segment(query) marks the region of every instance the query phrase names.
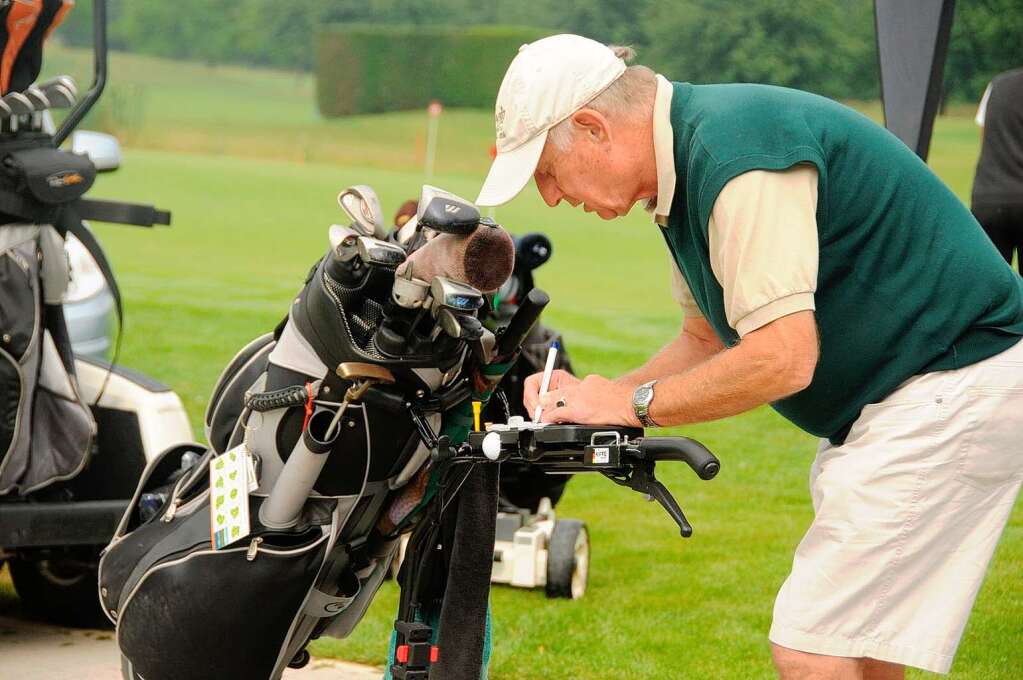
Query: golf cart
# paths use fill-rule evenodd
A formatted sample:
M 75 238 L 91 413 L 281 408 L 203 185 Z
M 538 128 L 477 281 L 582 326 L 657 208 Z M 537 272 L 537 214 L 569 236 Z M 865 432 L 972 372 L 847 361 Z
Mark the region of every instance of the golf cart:
M 28 612 L 50 621 L 73 625 L 96 625 L 104 622 L 95 586 L 99 551 L 109 540 L 147 464 L 169 445 L 191 441 L 192 433 L 180 399 L 167 387 L 108 360 L 118 354 L 110 339 L 110 326 L 121 318 L 121 298 L 110 265 L 89 225 L 90 220 L 145 226 L 169 224 L 170 214 L 148 206 L 84 198 L 98 171 L 113 171 L 120 163 L 120 151 L 112 136 L 73 131 L 103 92 L 107 74 L 104 0 L 95 1 L 95 81 L 82 96 L 69 75 L 37 82 L 44 39 L 74 3 L 58 0 L 43 0 L 31 3 L 2 3 L 0 27 L 7 45 L 0 63 L 0 151 L 4 172 L 0 178 L 0 391 L 4 410 L 0 415 L 0 561 L 8 562 L 15 588 Z M 68 110 L 59 128 L 52 126 L 52 110 Z M 70 139 L 72 150 L 60 149 Z

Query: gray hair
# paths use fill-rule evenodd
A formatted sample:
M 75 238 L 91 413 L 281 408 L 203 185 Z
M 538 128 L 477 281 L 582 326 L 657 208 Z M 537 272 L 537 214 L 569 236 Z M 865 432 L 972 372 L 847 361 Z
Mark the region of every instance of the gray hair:
M 624 73 L 602 92 L 579 108 L 591 108 L 613 119 L 627 119 L 634 115 L 642 104 L 652 102 L 656 92 L 655 73 L 649 68 L 642 65 L 633 65 L 627 67 Z M 560 122 L 549 131 L 548 140 L 558 151 L 565 152 L 571 144 L 574 134 L 570 117 Z M 608 45 L 614 54 L 627 63 L 635 57 L 635 50 L 628 46 Z

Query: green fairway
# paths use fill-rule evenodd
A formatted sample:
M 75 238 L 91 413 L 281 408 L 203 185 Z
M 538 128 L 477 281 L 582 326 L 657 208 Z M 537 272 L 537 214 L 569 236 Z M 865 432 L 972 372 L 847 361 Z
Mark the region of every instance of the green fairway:
M 113 99 L 135 102 L 136 111 L 119 117 L 107 108 L 92 118 L 94 124 L 119 129 L 128 147 L 121 171 L 100 177 L 93 195 L 155 204 L 174 211 L 173 228 L 149 230 L 109 225 L 96 226 L 120 280 L 127 311 L 122 362 L 173 386 L 184 399 L 198 437 L 206 400 L 221 369 L 246 341 L 271 329 L 281 319 L 311 264 L 326 250 L 328 225 L 343 218 L 334 197 L 346 185 L 365 182 L 378 190 L 388 213 L 419 192 L 426 114 L 397 114 L 322 122 L 313 109 L 312 82 L 306 75 L 206 67 L 115 54 L 111 76 Z M 685 542 L 660 507 L 597 476 L 574 479 L 557 512 L 587 521 L 592 543 L 589 590 L 581 602 L 548 601 L 541 592 L 494 588 L 495 643 L 491 677 L 501 680 L 536 678 L 656 678 L 737 679 L 774 677 L 766 638 L 775 593 L 787 573 L 794 548 L 812 517 L 806 478 L 816 443 L 765 407 L 736 418 L 680 430 L 705 442 L 723 461 L 718 479 L 704 483 L 681 466 L 663 466 L 663 480 L 676 494 L 696 530 Z M 531 188 L 496 215 L 512 232 L 545 231 L 554 241 L 554 257 L 536 276 L 553 300 L 546 321 L 562 331 L 578 371 L 614 375 L 635 366 L 677 332 L 682 317 L 670 297 L 668 259 L 660 235 L 641 210 L 611 224 L 567 207 L 546 209 Z M 1017 507 L 968 627 L 951 677 L 986 680 L 1023 678 L 1023 574 L 1023 513 Z M 443 116 L 435 184 L 473 199 L 489 161 L 493 117 L 486 111 L 451 111 Z M 932 149 L 935 168 L 965 199 L 977 152 L 977 132 L 965 109 L 939 121 Z M 316 642 L 314 653 L 382 665 L 398 593 L 388 583 L 351 640 Z M 47 64 L 47 72 L 82 72 L 83 53 L 59 50 Z

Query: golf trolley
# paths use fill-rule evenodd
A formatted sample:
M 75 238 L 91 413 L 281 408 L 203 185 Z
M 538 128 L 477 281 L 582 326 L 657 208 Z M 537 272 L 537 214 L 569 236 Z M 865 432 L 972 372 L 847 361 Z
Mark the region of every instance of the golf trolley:
M 559 474 L 595 471 L 658 500 L 680 524 L 684 536 L 691 531 L 675 501 L 653 475 L 658 460 L 684 460 L 708 480 L 717 472 L 717 461 L 701 445 L 683 438 L 644 438 L 639 430 L 614 427 L 532 426 L 514 418 L 485 432 L 478 416 L 516 361 L 549 297 L 535 287 L 519 300 L 514 314 L 490 331 L 495 292 L 513 271 L 512 237 L 469 202 L 432 187 L 425 187 L 414 219 L 402 229 L 387 231 L 372 190 L 356 186 L 339 197 L 353 223 L 329 227 L 327 252 L 313 267 L 278 328 L 245 346 L 220 376 L 206 414 L 209 449 L 171 448 L 150 464 L 99 566 L 99 589 L 104 608 L 115 623 L 126 678 L 151 680 L 220 677 L 279 678 L 285 668 L 305 665 L 307 642 L 322 635 L 346 638 L 362 618 L 386 574 L 402 535 L 412 533 L 400 575 L 401 600 L 393 637 L 390 673 L 394 678 L 478 677 L 483 668 L 501 464 L 516 462 Z M 182 474 L 184 456 L 200 455 Z
M 567 474 L 551 475 L 528 463 L 510 460 L 501 464 L 492 582 L 527 589 L 542 588 L 548 597 L 578 599 L 584 595 L 587 586 L 590 549 L 588 529 L 583 521 L 561 516 L 555 509 L 571 476 Z M 523 385 L 528 376 L 543 371 L 552 343 L 561 344 L 554 367 L 572 373 L 572 366 L 564 340 L 558 332 L 538 320 L 524 342 L 519 358 L 500 383 L 500 389 L 482 412 L 483 422 L 506 422 L 514 416 L 528 417 L 523 404 Z M 485 327 L 496 332 L 513 318 L 520 304 L 534 287 L 534 271 L 549 261 L 553 252 L 552 242 L 545 234 L 535 232 L 514 237 L 515 259 L 512 274 L 494 295 L 495 306 L 484 318 Z M 396 576 L 406 551 L 409 535 L 405 534 L 390 571 Z M 410 199 L 403 207 L 415 207 L 417 202 Z
M 43 41 L 74 3 L 63 0 L 36 0 L 32 2 L 0 3 L 0 33 L 5 45 L 0 62 L 0 344 L 0 561 L 8 560 L 16 589 L 28 611 L 55 622 L 93 626 L 103 620 L 94 586 L 99 549 L 108 542 L 146 463 L 169 445 L 191 440 L 191 430 L 180 399 L 168 387 L 101 359 L 78 357 L 65 313 L 69 285 L 82 283 L 68 263 L 65 240 L 80 251 L 73 261 L 96 267 L 110 305 L 121 315 L 121 297 L 108 262 L 87 221 L 94 220 L 146 226 L 169 223 L 170 214 L 148 206 L 84 198 L 98 171 L 115 169 L 120 159 L 116 144 L 101 134 L 77 138 L 73 146 L 89 155 L 59 148 L 101 96 L 106 78 L 105 2 L 95 2 L 96 80 L 81 97 L 72 78 L 63 75 L 36 84 L 41 64 Z M 50 113 L 58 108 L 69 110 L 60 127 L 54 130 Z M 93 329 L 103 336 L 108 316 L 101 312 Z

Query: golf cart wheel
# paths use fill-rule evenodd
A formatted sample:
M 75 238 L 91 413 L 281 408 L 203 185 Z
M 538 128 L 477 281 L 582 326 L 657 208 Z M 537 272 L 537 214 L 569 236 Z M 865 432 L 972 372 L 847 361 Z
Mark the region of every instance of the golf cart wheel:
M 571 519 L 556 520 L 548 548 L 546 596 L 550 598 L 561 598 L 580 599 L 584 594 L 587 586 L 589 562 L 589 549 L 588 532 L 585 525 L 582 521 Z
M 75 627 L 108 628 L 112 626 L 102 611 L 97 588 L 97 562 L 94 554 L 89 561 L 77 559 L 72 555 L 30 561 L 12 558 L 9 563 L 12 581 L 25 609 L 30 615 L 54 624 Z

